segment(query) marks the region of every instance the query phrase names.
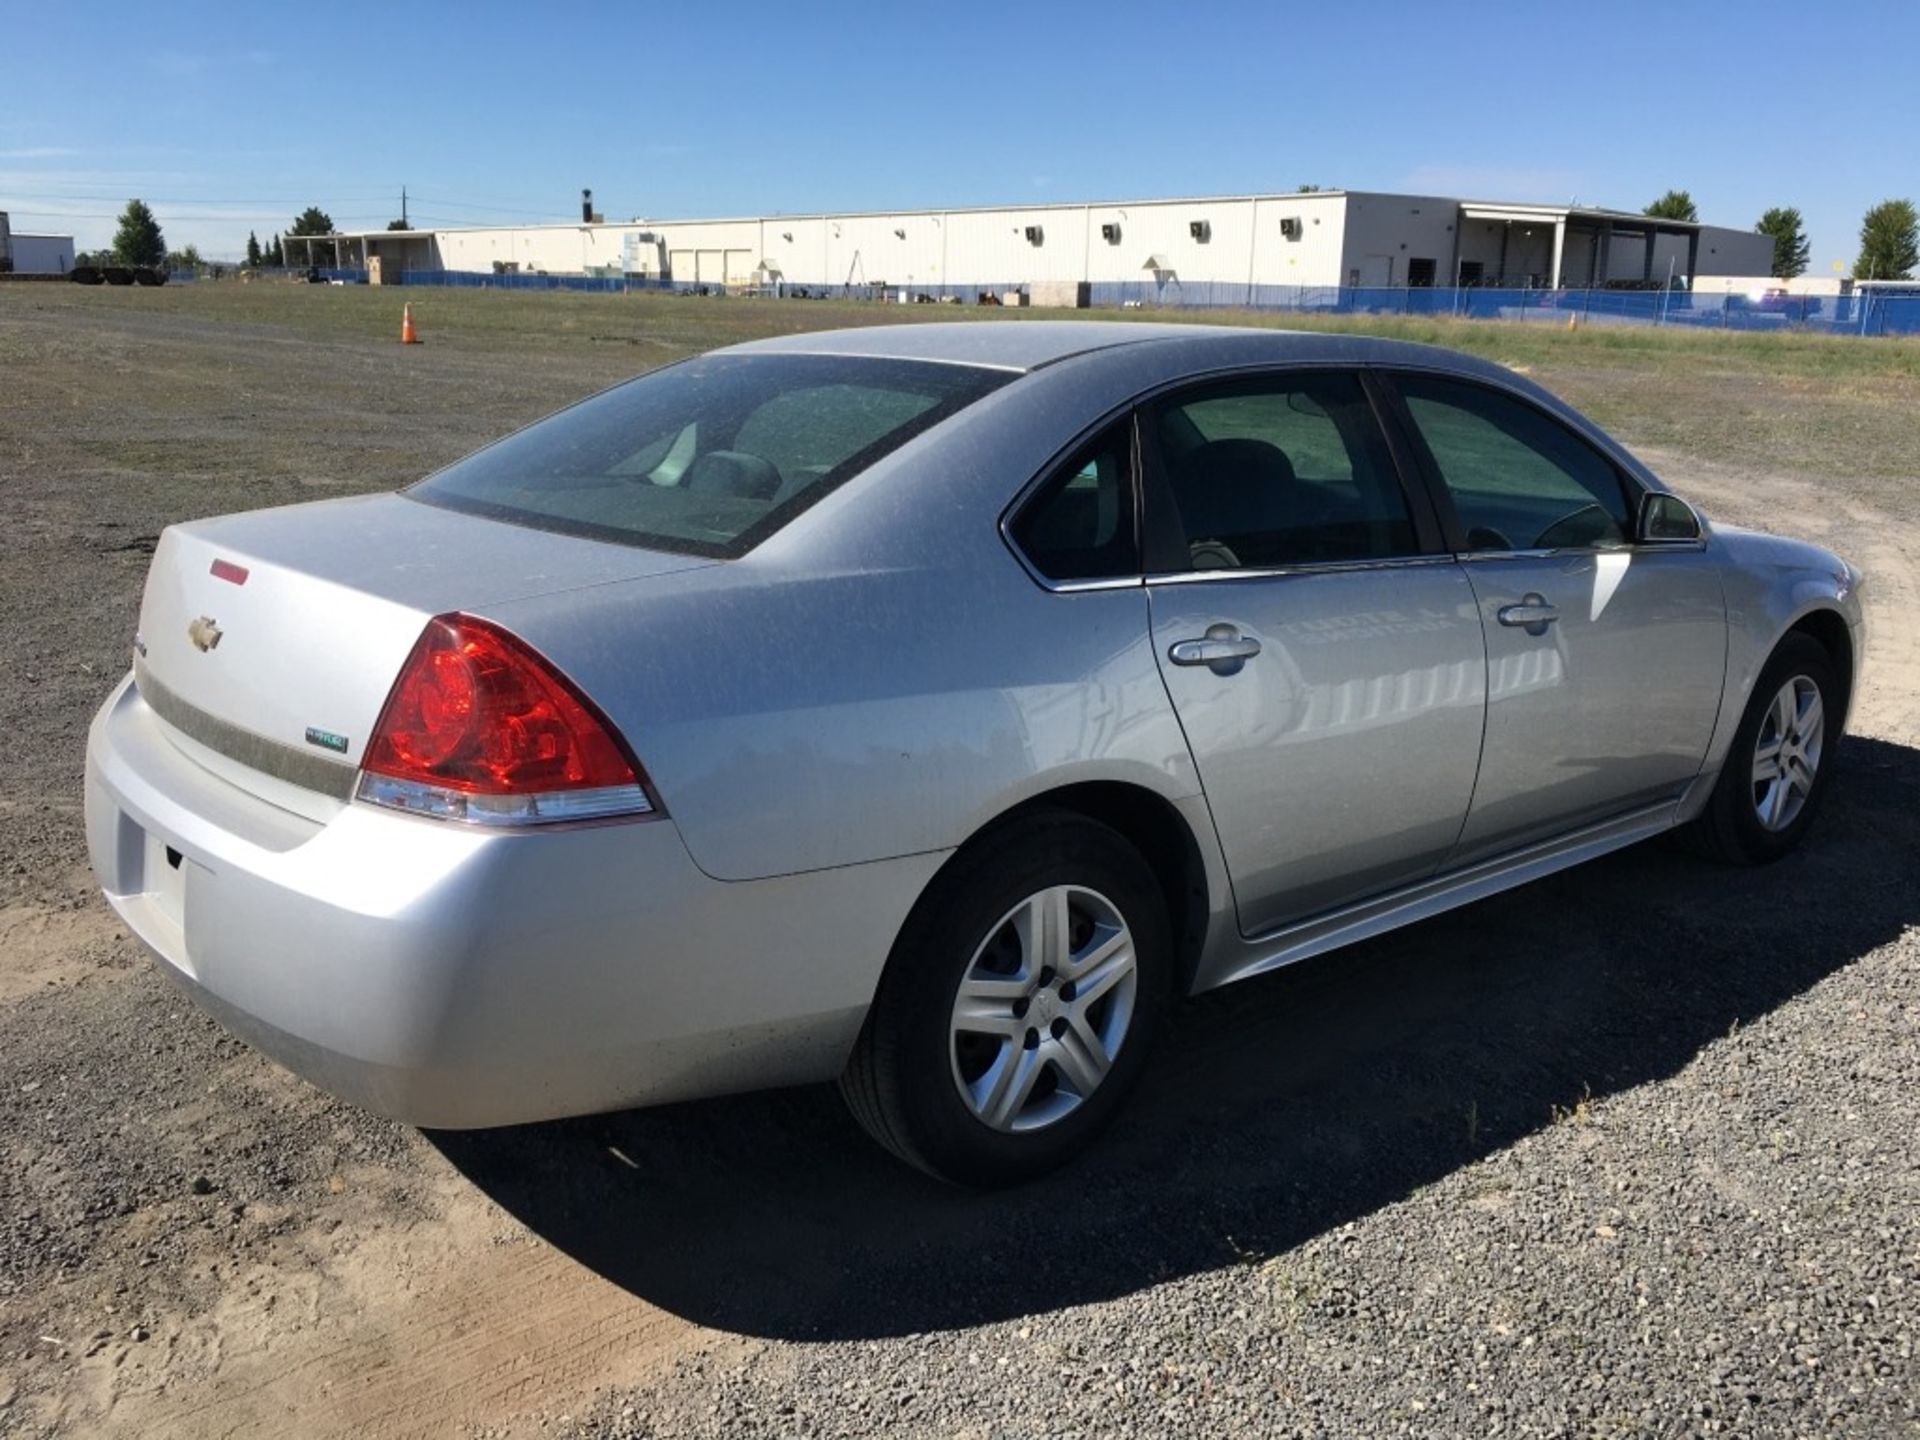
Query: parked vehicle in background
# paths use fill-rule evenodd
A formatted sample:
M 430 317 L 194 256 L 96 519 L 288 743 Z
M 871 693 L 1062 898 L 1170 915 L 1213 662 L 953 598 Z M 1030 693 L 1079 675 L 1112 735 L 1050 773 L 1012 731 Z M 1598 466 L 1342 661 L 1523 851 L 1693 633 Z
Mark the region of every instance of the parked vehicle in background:
M 1672 830 L 1727 861 L 1765 863 L 1800 843 L 1825 794 L 1865 640 L 1857 572 L 1820 548 L 1707 523 L 1618 444 L 1530 381 L 1464 355 L 1354 337 L 1182 326 L 1003 322 L 890 327 L 764 340 L 660 369 L 535 424 L 404 491 L 172 526 L 154 554 L 130 674 L 108 698 L 89 736 L 86 809 L 92 860 L 110 902 L 182 987 L 258 1047 L 334 1093 L 423 1126 L 488 1126 L 836 1076 L 861 1123 L 901 1158 L 954 1181 L 1009 1182 L 1059 1163 L 1105 1124 L 1140 1075 L 1173 999 L 1274 969 Z

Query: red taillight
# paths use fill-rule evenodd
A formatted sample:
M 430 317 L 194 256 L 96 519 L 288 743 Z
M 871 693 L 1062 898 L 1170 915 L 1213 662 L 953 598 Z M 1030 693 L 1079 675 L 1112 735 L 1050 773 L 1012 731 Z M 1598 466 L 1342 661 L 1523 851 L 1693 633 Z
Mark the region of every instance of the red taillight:
M 510 824 L 650 811 L 638 766 L 609 723 L 569 681 L 522 641 L 495 624 L 455 613 L 429 622 L 393 687 L 363 758 L 362 799 L 451 817 Z

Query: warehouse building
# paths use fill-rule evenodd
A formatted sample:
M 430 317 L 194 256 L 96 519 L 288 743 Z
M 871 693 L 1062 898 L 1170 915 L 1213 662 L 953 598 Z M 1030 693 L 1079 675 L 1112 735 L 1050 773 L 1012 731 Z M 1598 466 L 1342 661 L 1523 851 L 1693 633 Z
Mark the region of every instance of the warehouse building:
M 0 272 L 28 275 L 61 275 L 72 271 L 74 259 L 74 240 L 72 236 L 12 230 L 6 211 L 0 211 Z
M 1266 287 L 1412 287 L 1470 285 L 1560 288 L 1681 283 L 1718 275 L 1762 274 L 1771 264 L 1771 240 L 1751 232 L 1579 206 L 1487 203 L 1437 197 L 1326 190 L 1322 192 L 1109 203 L 605 223 L 587 206 L 576 223 L 288 237 L 289 263 L 365 269 L 382 282 L 431 273 L 592 275 L 717 288 L 882 288 L 934 294 L 1022 288 L 1061 303 L 1095 303 L 1132 295 L 1176 300 L 1183 289 L 1245 287 L 1249 299 Z

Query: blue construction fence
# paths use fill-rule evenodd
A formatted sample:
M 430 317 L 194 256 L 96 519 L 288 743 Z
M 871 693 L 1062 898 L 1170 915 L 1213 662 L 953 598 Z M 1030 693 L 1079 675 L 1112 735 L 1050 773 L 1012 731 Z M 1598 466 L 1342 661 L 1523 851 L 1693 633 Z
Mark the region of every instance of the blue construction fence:
M 1522 322 L 1672 326 L 1750 331 L 1805 330 L 1864 335 L 1920 335 L 1920 293 L 1873 290 L 1846 296 L 1817 296 L 1699 290 L 1523 289 L 1480 287 L 1289 287 L 1224 283 L 1126 282 L 1090 285 L 1089 304 L 1102 307 L 1208 309 L 1246 309 L 1278 313 L 1430 316 Z
M 1544 289 L 1476 287 L 1312 287 L 1169 281 L 1093 282 L 1085 288 L 1092 308 L 1232 310 L 1325 315 L 1402 315 L 1559 324 L 1672 326 L 1753 332 L 1800 331 L 1866 336 L 1920 336 L 1920 292 L 1868 289 L 1842 296 L 1645 289 Z M 423 270 L 398 277 L 400 285 L 450 288 L 615 293 L 656 292 L 725 294 L 724 287 L 621 276 L 505 274 Z M 938 286 L 774 286 L 743 293 L 789 297 L 910 301 L 970 305 L 994 302 L 1027 286 L 1011 283 Z M 368 281 L 365 269 L 321 269 L 322 278 L 356 284 Z

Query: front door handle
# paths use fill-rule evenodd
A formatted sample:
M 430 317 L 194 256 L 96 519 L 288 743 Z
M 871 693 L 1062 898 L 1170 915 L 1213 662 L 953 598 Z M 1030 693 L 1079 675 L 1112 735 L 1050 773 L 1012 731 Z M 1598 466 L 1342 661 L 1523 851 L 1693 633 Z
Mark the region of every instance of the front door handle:
M 1558 619 L 1559 611 L 1538 593 L 1527 593 L 1520 603 L 1504 606 L 1497 611 L 1497 620 L 1504 626 L 1522 628 L 1531 636 L 1540 636 L 1546 634 L 1548 626 Z
M 1217 623 L 1208 627 L 1203 638 L 1176 641 L 1167 652 L 1172 663 L 1183 666 L 1207 666 L 1218 675 L 1230 675 L 1238 672 L 1247 660 L 1257 656 L 1261 650 L 1261 642 L 1250 636 L 1244 636 L 1231 624 Z

